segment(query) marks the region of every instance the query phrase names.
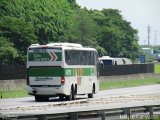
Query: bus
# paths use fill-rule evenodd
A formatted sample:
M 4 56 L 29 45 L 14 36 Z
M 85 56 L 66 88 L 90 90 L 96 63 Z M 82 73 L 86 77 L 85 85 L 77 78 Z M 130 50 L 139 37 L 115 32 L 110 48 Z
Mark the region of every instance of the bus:
M 48 101 L 50 97 L 59 97 L 60 100 L 74 100 L 76 99 L 76 95 L 88 95 L 88 98 L 93 98 L 95 93 L 99 92 L 99 84 L 97 79 L 98 71 L 98 55 L 96 49 L 87 47 L 83 47 L 81 44 L 71 43 L 51 43 L 45 45 L 33 44 L 28 48 L 27 53 L 27 79 L 28 93 L 29 95 L 33 95 L 35 97 L 35 101 Z

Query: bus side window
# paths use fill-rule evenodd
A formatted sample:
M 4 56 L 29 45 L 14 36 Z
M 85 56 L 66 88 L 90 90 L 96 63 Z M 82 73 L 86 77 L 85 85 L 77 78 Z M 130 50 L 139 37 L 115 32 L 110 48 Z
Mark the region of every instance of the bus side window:
M 71 61 L 70 51 L 66 50 L 68 51 L 65 51 L 65 61 L 68 65 L 72 65 L 71 64 L 72 59 Z

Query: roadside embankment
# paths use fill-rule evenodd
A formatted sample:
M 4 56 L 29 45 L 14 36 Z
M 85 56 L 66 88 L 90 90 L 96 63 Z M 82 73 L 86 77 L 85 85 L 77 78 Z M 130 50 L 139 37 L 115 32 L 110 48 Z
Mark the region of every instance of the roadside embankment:
M 160 80 L 160 73 L 146 73 L 144 74 L 138 74 L 124 75 L 109 76 L 102 76 L 98 77 L 99 80 L 102 81 L 100 80 L 111 81 L 122 81 L 126 80 L 124 81 L 129 80 L 141 79 L 152 78 L 159 78 Z
M 26 79 L 16 79 L 14 80 L 0 80 L 0 90 L 16 90 L 25 89 L 26 87 Z
M 137 74 L 127 75 L 111 76 L 102 76 L 98 77 L 98 80 L 101 82 L 102 81 L 106 82 L 104 81 L 109 82 L 123 82 L 135 80 L 140 80 L 138 81 L 148 79 L 151 81 L 153 78 L 153 80 L 156 79 L 156 80 L 159 79 L 160 81 L 160 73 L 148 73 L 146 74 Z M 0 90 L 15 90 L 26 89 L 27 85 L 26 84 L 26 79 L 17 79 L 13 80 L 0 80 Z M 159 82 L 158 84 L 160 84 Z

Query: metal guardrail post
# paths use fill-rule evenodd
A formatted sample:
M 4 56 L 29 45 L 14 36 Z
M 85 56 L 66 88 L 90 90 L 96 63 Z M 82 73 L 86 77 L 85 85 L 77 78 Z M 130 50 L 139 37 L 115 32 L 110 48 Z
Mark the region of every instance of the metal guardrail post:
M 127 119 L 130 120 L 131 120 L 131 109 L 129 108 L 124 108 L 123 111 L 124 116 L 126 114 L 127 115 Z
M 150 113 L 150 120 L 154 120 L 154 116 L 153 112 L 154 110 L 152 106 L 148 106 L 147 108 L 146 106 L 146 111 Z
M 47 120 L 47 116 L 45 115 L 37 115 L 36 118 L 37 116 L 38 120 Z
M 99 117 L 101 117 L 101 120 L 105 120 L 105 118 L 106 116 L 104 111 L 99 111 L 98 114 Z
M 78 113 L 71 113 L 70 115 L 70 119 L 68 120 L 78 120 Z

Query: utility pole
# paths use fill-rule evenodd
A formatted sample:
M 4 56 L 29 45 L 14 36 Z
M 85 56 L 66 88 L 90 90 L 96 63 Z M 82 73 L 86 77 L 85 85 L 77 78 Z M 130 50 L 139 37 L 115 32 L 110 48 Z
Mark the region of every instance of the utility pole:
M 148 25 L 147 29 L 148 33 L 148 47 L 150 44 L 150 37 L 151 27 Z
M 146 45 L 146 40 L 144 40 L 144 45 Z
M 157 31 L 156 30 L 154 31 L 155 35 L 154 33 L 155 37 L 154 35 L 155 38 L 154 41 L 155 39 L 154 43 L 156 47 L 157 37 Z

